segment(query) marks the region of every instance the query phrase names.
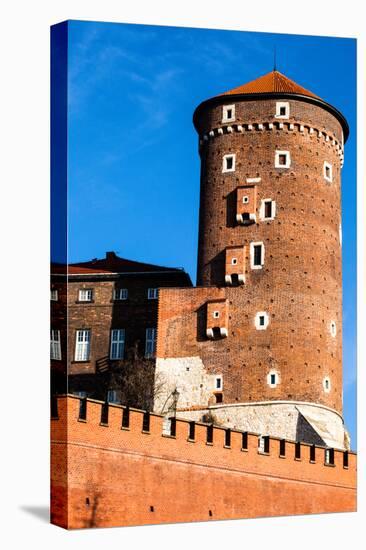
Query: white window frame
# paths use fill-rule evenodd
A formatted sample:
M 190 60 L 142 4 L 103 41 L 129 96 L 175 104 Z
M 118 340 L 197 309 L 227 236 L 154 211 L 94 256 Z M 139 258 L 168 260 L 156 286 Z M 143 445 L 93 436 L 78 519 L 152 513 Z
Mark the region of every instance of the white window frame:
M 217 375 L 216 377 L 215 375 L 214 383 L 215 391 L 220 392 L 223 390 L 223 376 L 221 375 Z M 219 381 L 219 386 L 217 386 L 217 382 Z
M 212 313 L 213 318 L 218 319 L 220 316 L 220 314 L 218 310 L 213 311 L 213 315 Z
M 267 383 L 269 387 L 274 388 L 278 386 L 280 382 L 278 372 L 274 370 L 272 370 L 268 373 L 267 378 Z M 272 376 L 275 376 L 275 381 L 273 384 L 271 381 Z
M 222 173 L 226 173 L 235 172 L 236 156 L 236 154 L 235 153 L 231 153 L 229 154 L 225 154 L 223 157 Z M 232 168 L 227 169 L 227 159 L 230 159 L 228 158 L 232 158 L 233 162 L 232 164 Z
M 255 318 L 255 326 L 257 330 L 266 330 L 269 324 L 269 315 L 267 312 L 263 311 L 260 311 L 256 313 Z M 260 318 L 263 317 L 264 317 L 264 323 L 262 326 L 260 323 Z
M 62 359 L 61 352 L 61 341 L 60 330 L 56 329 L 51 329 L 50 346 L 50 358 L 53 360 L 60 360 Z
M 118 289 L 114 289 L 113 294 L 113 299 L 116 301 L 120 301 L 127 300 L 128 298 L 128 289 L 124 288 L 120 288 Z
M 237 265 L 238 261 L 236 257 L 235 257 L 231 259 L 231 265 Z
M 250 245 L 250 259 L 251 269 L 262 269 L 264 265 L 265 250 L 264 243 L 262 242 L 251 242 Z M 255 254 L 254 252 L 255 246 L 260 246 L 262 247 L 261 260 L 261 264 L 259 265 L 255 265 L 254 262 Z
M 225 122 L 230 122 L 235 121 L 235 104 L 230 104 L 232 105 L 224 105 L 223 107 L 222 120 L 223 124 Z M 229 110 L 232 110 L 232 116 L 230 117 L 227 116 L 227 114 Z
M 330 393 L 331 389 L 331 381 L 329 377 L 325 377 L 323 380 L 323 388 L 325 393 Z
M 337 333 L 337 330 L 336 321 L 332 320 L 330 323 L 330 333 L 333 338 L 335 338 Z
M 325 180 L 331 183 L 333 182 L 333 177 L 332 164 L 326 161 L 324 161 L 323 168 L 323 175 Z M 327 176 L 327 169 L 329 169 L 330 175 L 331 176 Z
M 119 401 L 118 396 L 117 390 L 108 390 L 107 395 L 107 402 L 109 403 L 116 404 L 120 403 L 120 399 Z
M 87 289 L 79 289 L 78 297 L 78 301 L 81 302 L 91 302 L 93 297 L 93 290 L 89 288 Z
M 145 335 L 145 358 L 151 358 L 155 357 L 156 349 L 156 345 L 157 329 L 152 327 L 148 328 L 146 328 Z
M 275 168 L 286 169 L 290 168 L 291 164 L 291 156 L 289 151 L 287 150 L 276 150 L 275 155 Z M 286 164 L 280 164 L 279 159 L 281 155 L 286 155 Z
M 242 198 L 242 203 L 245 204 L 249 204 L 249 197 L 248 195 L 244 195 Z
M 75 336 L 75 349 L 74 360 L 80 362 L 88 362 L 90 358 L 90 353 L 91 333 L 90 329 L 77 329 Z
M 53 301 L 58 301 L 58 289 L 51 289 L 50 292 L 50 300 Z
M 259 214 L 261 220 L 266 221 L 274 220 L 276 215 L 276 201 L 270 198 L 266 198 L 261 200 L 261 204 Z M 272 204 L 272 216 L 270 217 L 266 217 L 265 214 L 265 204 L 269 202 L 273 203 Z
M 290 106 L 289 102 L 276 102 L 276 111 L 275 118 L 282 119 L 288 119 L 290 114 Z M 285 115 L 281 115 L 280 112 L 281 108 L 283 108 L 284 106 L 286 110 Z
M 125 329 L 111 329 L 110 334 L 110 360 L 119 360 L 123 359 L 124 355 L 125 341 Z
M 158 299 L 158 288 L 148 288 L 148 299 Z

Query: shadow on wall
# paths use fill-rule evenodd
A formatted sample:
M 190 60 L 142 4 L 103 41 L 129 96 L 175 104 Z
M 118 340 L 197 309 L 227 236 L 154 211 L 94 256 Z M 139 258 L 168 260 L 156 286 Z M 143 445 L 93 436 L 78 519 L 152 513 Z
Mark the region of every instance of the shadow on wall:
M 306 420 L 304 416 L 299 413 L 297 422 L 296 431 L 296 441 L 305 441 L 308 443 L 320 446 L 324 446 L 325 442 L 314 429 L 310 423 Z

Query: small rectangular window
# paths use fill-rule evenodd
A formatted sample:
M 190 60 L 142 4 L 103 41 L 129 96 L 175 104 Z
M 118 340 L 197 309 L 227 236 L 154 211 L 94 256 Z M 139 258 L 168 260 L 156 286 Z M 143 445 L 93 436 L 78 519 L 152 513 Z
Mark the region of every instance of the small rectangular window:
M 225 432 L 225 445 L 226 447 L 230 447 L 231 445 L 231 431 L 230 429 L 226 429 Z
M 348 451 L 344 451 L 343 456 L 343 466 L 344 468 L 348 468 L 349 466 L 349 455 Z
M 328 182 L 332 182 L 332 165 L 329 163 L 325 161 L 323 167 L 323 173 L 324 177 Z
M 110 360 L 116 360 L 124 358 L 125 335 L 125 329 L 111 329 L 110 352 Z
M 128 289 L 124 288 L 120 288 L 118 289 L 114 289 L 114 300 L 118 301 L 121 300 L 127 300 L 128 298 Z
M 92 301 L 92 289 L 80 289 L 79 292 L 79 301 L 85 302 Z
M 215 388 L 218 389 L 222 389 L 222 378 L 223 377 L 219 376 L 215 378 Z
M 261 266 L 262 264 L 262 246 L 260 245 L 255 245 L 254 248 L 254 262 L 253 262 L 255 266 Z M 261 316 L 261 324 L 264 324 L 264 318 L 265 317 Z
M 266 201 L 264 206 L 265 210 L 264 212 L 265 218 L 271 218 L 272 216 L 272 201 Z
M 170 420 L 170 434 L 172 437 L 176 437 L 176 419 L 175 417 L 171 417 Z
M 215 397 L 216 403 L 222 403 L 223 401 L 223 395 L 220 391 L 219 393 L 215 393 Z
M 90 347 L 90 329 L 82 330 L 77 330 L 76 333 L 75 357 L 75 361 L 89 361 Z
M 278 118 L 289 118 L 290 110 L 290 106 L 288 102 L 276 102 L 276 112 L 275 117 Z
M 60 330 L 51 329 L 50 350 L 50 356 L 52 360 L 61 360 L 61 345 L 60 334 Z
M 58 301 L 58 290 L 56 289 L 51 289 L 50 296 L 51 301 Z
M 122 428 L 129 428 L 130 420 L 130 412 L 129 407 L 127 407 L 123 409 L 122 422 Z
M 207 426 L 206 442 L 209 443 L 213 443 L 213 425 L 211 425 Z
M 290 154 L 289 151 L 276 151 L 275 158 L 275 167 L 278 168 L 289 168 L 291 164 Z
M 142 431 L 145 432 L 149 432 L 150 430 L 150 413 L 147 411 L 145 411 L 143 417 L 143 422 Z
M 157 332 L 156 328 L 147 328 L 146 330 L 145 351 L 145 357 L 147 358 L 151 358 L 155 357 L 156 347 L 156 338 Z
M 276 385 L 276 376 L 275 374 L 271 374 L 270 377 L 270 381 L 271 385 Z
M 158 288 L 149 288 L 148 291 L 148 299 L 158 299 Z
M 242 448 L 243 450 L 247 450 L 248 448 L 248 434 L 247 432 L 243 432 L 242 435 Z
M 223 167 L 222 171 L 223 173 L 227 172 L 231 172 L 235 171 L 235 154 L 228 154 L 223 156 Z
M 234 121 L 235 119 L 235 105 L 224 105 L 223 108 L 222 122 L 227 122 Z

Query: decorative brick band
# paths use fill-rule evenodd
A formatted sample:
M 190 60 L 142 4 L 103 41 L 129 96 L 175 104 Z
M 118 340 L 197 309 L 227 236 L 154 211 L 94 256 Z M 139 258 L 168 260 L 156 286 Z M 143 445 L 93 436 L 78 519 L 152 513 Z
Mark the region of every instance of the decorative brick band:
M 313 135 L 319 138 L 323 138 L 327 142 L 334 146 L 341 162 L 341 167 L 343 166 L 344 158 L 344 151 L 342 146 L 333 134 L 328 133 L 301 122 L 277 122 L 261 122 L 241 124 L 233 124 L 215 128 L 200 137 L 199 144 L 201 149 L 210 139 L 235 132 L 242 133 L 253 131 L 265 131 L 282 130 L 286 129 L 290 131 L 297 131 L 304 134 L 306 130 L 309 135 Z

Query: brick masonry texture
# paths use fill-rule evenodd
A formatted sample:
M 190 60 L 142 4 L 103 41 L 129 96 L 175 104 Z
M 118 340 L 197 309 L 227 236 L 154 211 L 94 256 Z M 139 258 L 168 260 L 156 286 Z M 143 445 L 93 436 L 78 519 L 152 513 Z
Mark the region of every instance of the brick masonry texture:
M 197 521 L 347 511 L 356 510 L 356 454 L 348 454 L 348 468 L 343 467 L 343 452 L 334 452 L 334 466 L 324 465 L 324 448 L 315 448 L 315 463 L 310 462 L 310 446 L 301 445 L 301 457 L 296 461 L 294 442 L 287 442 L 285 459 L 279 457 L 279 440 L 269 439 L 269 454 L 258 453 L 258 435 L 248 434 L 248 450 L 242 450 L 242 433 L 231 432 L 230 448 L 225 447 L 225 430 L 214 428 L 212 444 L 206 444 L 207 426 L 196 424 L 194 442 L 188 440 L 188 422 L 177 420 L 175 437 L 163 435 L 163 417 L 151 414 L 149 433 L 142 433 L 142 411 L 130 411 L 129 429 L 121 429 L 122 407 L 109 406 L 108 426 L 101 425 L 101 403 L 87 402 L 87 422 L 78 422 L 79 399 L 62 397 L 58 401 L 58 418 L 51 422 L 52 468 L 51 492 L 53 504 L 51 518 L 52 523 L 66 528 L 105 527 L 188 521 Z
M 225 133 L 204 141 L 200 149 L 201 161 L 201 191 L 197 283 L 205 288 L 162 291 L 159 299 L 158 358 L 200 357 L 208 374 L 222 374 L 224 383 L 223 398 L 225 404 L 271 401 L 295 401 L 321 404 L 342 414 L 342 306 L 340 178 L 341 160 L 333 144 L 308 129 L 316 128 L 334 136 L 338 142 L 343 143 L 342 127 L 333 115 L 321 107 L 298 100 L 289 100 L 290 116 L 286 121 L 275 118 L 276 100 L 235 101 L 235 124 L 291 123 L 304 125 L 304 131 L 292 130 L 285 124 L 283 130 L 278 128 Z M 204 303 L 213 296 L 228 301 L 228 337 L 212 341 L 204 337 L 205 315 Z M 225 286 L 225 250 L 232 246 L 245 247 L 245 284 L 235 287 Z M 242 225 L 236 224 L 236 189 L 246 185 L 256 186 L 256 223 Z M 215 128 L 229 126 L 222 123 L 222 105 L 205 107 L 198 122 L 198 131 L 201 138 Z M 263 269 L 251 269 L 250 246 L 254 242 L 263 242 L 265 251 Z M 262 199 L 272 199 L 276 204 L 276 214 L 273 220 L 261 221 L 258 215 Z M 289 151 L 291 159 L 290 168 L 275 168 L 275 151 Z M 266 330 L 256 330 L 254 320 L 258 311 L 268 312 L 269 324 Z M 235 171 L 223 173 L 223 157 L 227 154 L 236 154 Z M 278 373 L 280 382 L 276 387 L 269 387 L 266 377 L 272 369 Z M 324 161 L 332 165 L 332 183 L 324 179 Z M 336 337 L 331 336 L 330 325 L 333 320 L 336 324 Z M 330 392 L 324 390 L 324 378 L 330 378 Z M 248 184 L 246 178 L 260 178 L 259 182 Z

